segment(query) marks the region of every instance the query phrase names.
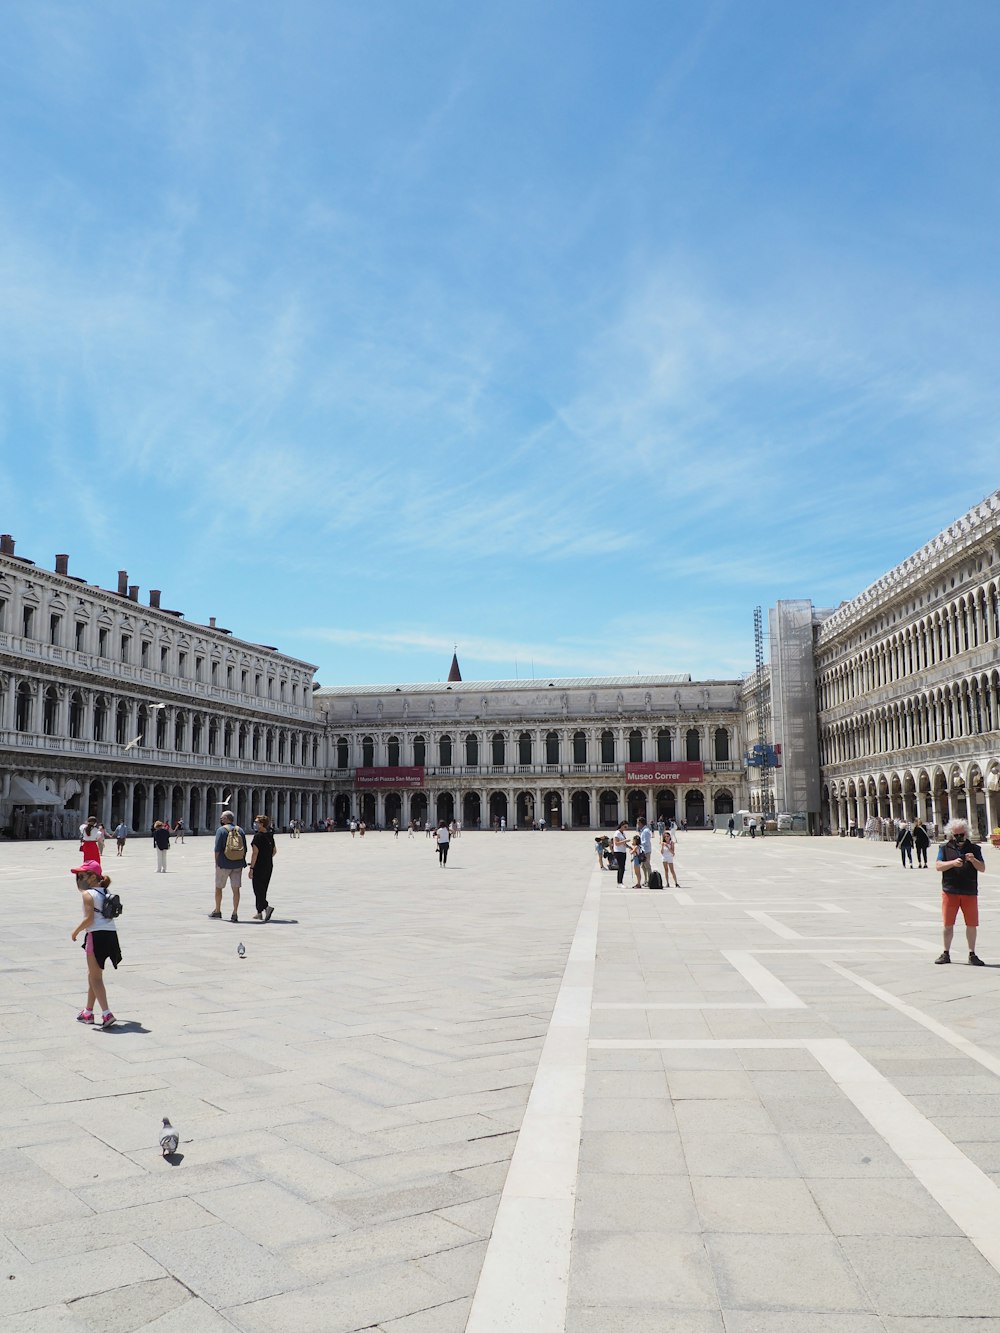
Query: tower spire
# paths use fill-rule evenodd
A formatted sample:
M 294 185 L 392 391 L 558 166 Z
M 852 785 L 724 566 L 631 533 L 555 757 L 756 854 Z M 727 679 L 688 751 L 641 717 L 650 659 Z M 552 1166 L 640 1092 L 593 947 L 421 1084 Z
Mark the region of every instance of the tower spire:
M 460 682 L 462 677 L 457 657 L 457 644 L 456 644 L 448 676 L 448 682 Z

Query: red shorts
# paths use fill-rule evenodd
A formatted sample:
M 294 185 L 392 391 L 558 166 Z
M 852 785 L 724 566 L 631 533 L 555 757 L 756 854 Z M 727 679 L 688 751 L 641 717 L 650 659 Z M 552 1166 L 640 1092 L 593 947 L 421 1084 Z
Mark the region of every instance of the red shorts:
M 960 909 L 967 927 L 974 927 L 979 925 L 978 904 L 978 895 L 964 895 L 942 892 L 942 912 L 944 925 L 949 927 L 954 926 Z

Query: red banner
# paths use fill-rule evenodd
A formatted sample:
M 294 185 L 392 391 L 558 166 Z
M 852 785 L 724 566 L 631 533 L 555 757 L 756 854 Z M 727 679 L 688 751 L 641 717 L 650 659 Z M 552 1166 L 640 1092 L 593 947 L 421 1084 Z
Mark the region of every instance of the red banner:
M 644 785 L 690 783 L 700 783 L 704 781 L 704 768 L 702 762 L 683 762 L 664 761 L 653 763 L 625 763 L 625 779 L 627 785 Z
M 424 784 L 424 767 L 389 767 L 363 767 L 355 769 L 355 788 L 422 788 Z

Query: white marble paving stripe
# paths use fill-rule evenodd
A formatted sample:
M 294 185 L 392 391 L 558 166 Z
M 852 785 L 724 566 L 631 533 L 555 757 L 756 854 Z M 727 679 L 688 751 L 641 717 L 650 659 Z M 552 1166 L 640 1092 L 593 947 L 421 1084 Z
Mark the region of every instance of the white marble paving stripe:
M 825 965 L 927 1029 L 995 1074 L 1000 1075 L 1000 1058 L 978 1046 L 967 1038 L 949 1028 L 937 1020 L 845 967 L 831 960 L 825 960 Z
M 572 1237 L 603 871 L 594 870 L 591 877 L 501 1198 L 465 1333 L 563 1333 L 566 1318 Z
M 902 1094 L 848 1042 L 842 1039 L 666 1039 L 608 1040 L 593 1039 L 591 1049 L 692 1050 L 807 1049 L 882 1138 L 993 1267 L 1000 1272 L 1000 1189 Z
M 806 1008 L 806 1003 L 749 952 L 744 951 L 722 950 L 722 955 L 730 964 L 762 998 L 768 1007 L 781 1009 L 798 1008 Z

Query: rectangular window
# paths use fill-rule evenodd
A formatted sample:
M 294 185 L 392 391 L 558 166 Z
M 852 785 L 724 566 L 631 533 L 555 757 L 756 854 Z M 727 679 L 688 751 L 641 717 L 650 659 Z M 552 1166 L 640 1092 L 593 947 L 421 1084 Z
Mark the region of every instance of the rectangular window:
M 101 657 L 107 657 L 108 637 L 108 630 L 102 627 L 99 631 L 99 639 L 98 652 Z
M 195 662 L 195 679 L 199 681 L 203 679 L 204 669 L 204 657 L 196 657 Z
M 61 636 L 61 616 L 55 614 L 50 615 L 49 634 L 49 642 L 53 645 L 59 645 Z
M 22 609 L 22 633 L 23 637 L 28 638 L 32 637 L 34 617 L 34 608 L 25 605 Z
M 76 621 L 75 624 L 75 649 L 82 652 L 84 645 L 86 626 L 85 622 Z
M 248 670 L 241 670 L 241 690 L 245 693 L 248 687 Z
M 182 676 L 186 674 L 187 652 L 181 651 L 178 655 L 178 675 Z
M 6 625 L 6 610 L 7 604 L 6 599 L 0 598 L 0 630 L 4 630 Z
M 234 684 L 234 668 L 231 666 L 227 666 L 227 687 L 232 688 Z
M 127 663 L 130 659 L 131 636 L 126 635 L 122 635 L 120 645 L 120 660 Z
M 160 648 L 160 670 L 165 672 L 169 651 L 169 646 L 165 645 Z
M 211 682 L 214 684 L 218 684 L 219 672 L 219 663 L 214 661 L 211 664 Z
M 143 640 L 141 643 L 141 664 L 144 668 L 148 668 L 149 664 L 150 646 L 151 648 L 150 642 Z

